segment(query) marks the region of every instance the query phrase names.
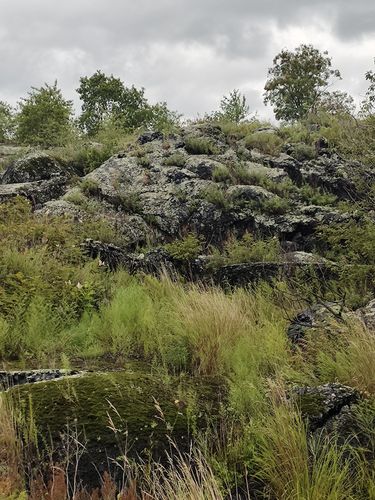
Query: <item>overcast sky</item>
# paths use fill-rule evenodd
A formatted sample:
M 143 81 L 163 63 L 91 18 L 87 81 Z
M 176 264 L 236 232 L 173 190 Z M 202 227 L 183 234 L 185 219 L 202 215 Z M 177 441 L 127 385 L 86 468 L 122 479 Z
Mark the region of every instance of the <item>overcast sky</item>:
M 165 100 L 171 108 L 191 117 L 216 109 L 221 96 L 238 87 L 246 96 L 252 110 L 259 112 L 260 116 L 270 116 L 271 110 L 262 104 L 262 91 L 269 67 L 274 56 L 283 48 L 293 49 L 301 43 L 311 43 L 321 50 L 328 50 L 333 59 L 333 65 L 342 71 L 343 80 L 335 87 L 349 91 L 357 100 L 366 90 L 364 72 L 374 67 L 375 47 L 375 0 L 106 0 L 0 0 L 0 98 L 13 104 L 32 87 L 57 80 L 65 95 L 80 105 L 75 92 L 81 75 L 90 75 L 98 69 L 121 78 L 128 85 L 144 86 L 150 101 Z

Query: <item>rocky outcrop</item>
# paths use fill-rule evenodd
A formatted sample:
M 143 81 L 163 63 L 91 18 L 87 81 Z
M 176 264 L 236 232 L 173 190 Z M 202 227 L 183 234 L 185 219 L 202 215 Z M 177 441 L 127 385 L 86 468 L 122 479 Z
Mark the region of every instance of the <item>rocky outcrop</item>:
M 63 177 L 73 173 L 67 166 L 63 165 L 47 154 L 42 152 L 33 152 L 13 162 L 3 173 L 1 177 L 1 184 L 8 184 L 25 183 L 37 181 L 48 180 L 58 177 Z
M 342 326 L 345 320 L 349 319 L 348 311 L 342 304 L 325 302 L 325 303 L 316 304 L 299 313 L 291 322 L 287 330 L 287 335 L 292 344 L 296 346 L 303 346 L 307 331 L 310 335 L 315 333 L 323 331 L 326 335 L 337 335 L 340 331 L 340 325 Z
M 47 370 L 14 371 L 0 371 L 0 391 L 1 389 L 5 390 L 18 385 L 29 384 L 37 382 L 56 380 L 62 377 L 72 376 L 80 374 L 78 370 L 45 369 Z
M 59 198 L 66 190 L 67 183 L 65 178 L 61 178 L 57 177 L 49 180 L 44 180 L 32 182 L 0 185 L 0 202 L 6 201 L 17 196 L 22 196 L 28 199 L 34 208 L 40 207 L 47 202 L 53 199 Z
M 372 300 L 364 307 L 357 310 L 356 313 L 357 317 L 362 321 L 367 328 L 375 333 L 375 300 Z
M 55 200 L 62 196 L 67 188 L 67 183 L 69 178 L 73 173 L 72 169 L 60 163 L 45 153 L 39 152 L 33 152 L 13 162 L 3 173 L 0 177 L 0 202 L 5 201 L 16 196 L 23 196 L 29 199 L 35 208 L 39 207 L 51 200 Z
M 350 387 L 335 383 L 331 383 L 320 386 L 312 387 L 297 387 L 292 390 L 291 396 L 299 408 L 303 417 L 308 420 L 308 426 L 311 431 L 315 431 L 324 427 L 333 419 L 337 419 L 343 411 L 348 411 L 352 405 L 354 405 L 360 401 L 361 397 L 358 391 Z

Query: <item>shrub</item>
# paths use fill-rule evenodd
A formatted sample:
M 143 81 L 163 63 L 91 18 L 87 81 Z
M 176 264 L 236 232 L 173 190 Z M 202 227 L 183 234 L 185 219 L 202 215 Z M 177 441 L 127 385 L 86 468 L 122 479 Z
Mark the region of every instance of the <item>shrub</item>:
M 130 193 L 118 194 L 115 201 L 114 199 L 114 204 L 119 208 L 120 208 L 126 212 L 135 213 L 139 213 L 142 209 L 142 204 L 139 192 L 128 192 Z
M 282 139 L 275 133 L 259 132 L 255 132 L 245 138 L 245 143 L 248 148 L 253 149 L 257 149 L 265 154 L 269 154 L 275 156 L 281 152 L 281 148 L 283 143 Z
M 302 144 L 297 144 L 293 146 L 293 149 L 291 155 L 294 158 L 299 161 L 303 161 L 310 160 L 316 157 L 316 149 L 312 146 L 311 146 L 307 144 L 300 143 Z
M 182 168 L 185 166 L 186 162 L 186 156 L 181 153 L 175 153 L 171 155 L 164 159 L 164 165 L 169 166 L 176 166 Z
M 211 203 L 219 208 L 224 209 L 229 208 L 229 203 L 226 197 L 225 191 L 219 187 L 215 185 L 210 185 L 202 194 L 203 198 L 208 202 Z
M 100 193 L 99 183 L 95 180 L 90 178 L 86 178 L 81 181 L 80 185 L 80 189 L 82 190 L 84 194 L 94 196 L 98 196 Z
M 302 201 L 310 204 L 323 206 L 328 205 L 334 205 L 337 201 L 337 197 L 330 193 L 325 192 L 321 189 L 314 188 L 308 184 L 304 184 L 298 191 L 298 195 Z
M 145 156 L 141 156 L 137 157 L 137 164 L 145 168 L 149 168 L 151 166 L 151 162 L 147 155 L 143 155 Z
M 219 166 L 215 166 L 212 177 L 213 181 L 218 182 L 226 182 L 230 180 L 231 180 L 231 176 L 230 171 L 227 166 L 223 165 L 217 165 Z
M 260 206 L 260 210 L 266 214 L 275 215 L 280 215 L 284 214 L 290 210 L 290 201 L 279 197 L 274 197 L 269 199 L 265 199 L 261 201 Z
M 247 233 L 240 239 L 236 239 L 235 237 L 231 237 L 224 243 L 223 251 L 213 250 L 210 261 L 210 266 L 214 268 L 225 265 L 253 262 L 276 262 L 280 260 L 281 248 L 278 238 L 274 238 L 262 239 L 256 240 L 251 233 Z
M 174 259 L 182 261 L 190 261 L 198 257 L 198 256 L 202 251 L 202 244 L 200 240 L 195 234 L 190 234 L 180 240 L 176 240 L 173 242 L 166 245 L 165 244 L 165 248 Z
M 218 154 L 219 150 L 209 139 L 202 137 L 196 137 L 192 136 L 186 138 L 185 143 L 185 147 L 186 151 L 190 154 L 203 155 L 203 154 L 208 155 L 213 155 Z

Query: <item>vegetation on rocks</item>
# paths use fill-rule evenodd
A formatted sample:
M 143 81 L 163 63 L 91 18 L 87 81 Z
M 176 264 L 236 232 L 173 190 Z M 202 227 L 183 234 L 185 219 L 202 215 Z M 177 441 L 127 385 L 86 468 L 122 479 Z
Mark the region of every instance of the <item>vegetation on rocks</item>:
M 0 179 L 0 359 L 4 371 L 0 380 L 31 380 L 16 376 L 20 369 L 71 368 L 64 379 L 3 389 L 0 400 L 0 497 L 8 499 L 75 498 L 182 498 L 373 499 L 375 490 L 375 372 L 375 277 L 373 71 L 366 73 L 369 89 L 360 114 L 354 116 L 351 99 L 342 93 L 325 93 L 328 78 L 338 76 L 328 56 L 307 45 L 292 52 L 284 51 L 276 58 L 266 86 L 266 98 L 288 123 L 273 126 L 250 117 L 245 97 L 237 90 L 222 99 L 219 111 L 182 125 L 163 103 L 150 105 L 141 91 L 101 72 L 81 79 L 79 92 L 84 104 L 78 128 L 70 117 L 71 106 L 55 85 L 34 89 L 17 112 L 0 104 L 0 140 L 47 148 L 21 151 L 21 159 L 6 161 Z M 93 478 L 90 460 L 94 452 L 101 456 Z

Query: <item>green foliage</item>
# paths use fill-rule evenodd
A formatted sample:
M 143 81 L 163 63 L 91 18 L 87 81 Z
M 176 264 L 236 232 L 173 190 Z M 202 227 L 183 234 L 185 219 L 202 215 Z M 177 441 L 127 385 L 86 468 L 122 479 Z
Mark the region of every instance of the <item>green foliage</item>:
M 144 168 L 148 168 L 151 166 L 151 162 L 148 156 L 146 155 L 142 156 L 137 157 L 137 164 L 142 167 Z
M 365 265 L 375 265 L 375 225 L 370 221 L 365 221 L 359 222 L 350 221 L 342 224 L 326 225 L 320 227 L 319 234 L 321 244 L 325 250 L 327 257 L 346 263 Z
M 275 133 L 259 132 L 255 132 L 245 138 L 245 143 L 248 148 L 253 149 L 257 149 L 263 153 L 272 155 L 276 156 L 280 153 L 283 142 L 279 136 Z
M 218 186 L 214 185 L 210 185 L 202 194 L 203 198 L 208 202 L 211 203 L 219 208 L 224 209 L 229 208 L 229 202 L 227 198 L 224 190 Z
M 139 193 L 134 191 L 135 192 L 122 193 L 117 195 L 117 199 L 113 203 L 119 208 L 120 208 L 126 212 L 133 213 L 139 213 L 142 209 L 142 205 L 140 195 Z
M 310 112 L 315 110 L 332 77 L 341 78 L 339 71 L 331 68 L 332 64 L 327 52 L 322 53 L 311 45 L 302 44 L 293 51 L 283 50 L 274 58 L 273 65 L 268 72 L 268 79 L 265 85 L 264 102 L 273 105 L 276 118 L 288 121 L 298 120 L 305 117 Z
M 79 121 L 80 126 L 88 135 L 93 136 L 100 132 L 102 125 L 109 121 L 122 130 L 133 130 L 142 126 L 154 127 L 160 130 L 169 129 L 178 124 L 179 114 L 168 110 L 166 103 L 149 104 L 145 96 L 145 90 L 134 87 L 126 87 L 120 79 L 113 76 L 107 76 L 99 70 L 90 77 L 81 77 L 77 91 L 82 101 L 82 111 Z
M 212 177 L 213 181 L 218 182 L 226 182 L 231 180 L 231 174 L 229 168 L 225 165 L 220 164 L 222 165 L 216 166 L 215 166 Z
M 64 99 L 61 91 L 57 86 L 57 81 L 51 87 L 47 84 L 39 88 L 32 87 L 27 98 L 23 98 L 19 104 L 20 110 L 17 116 L 17 121 L 16 138 L 18 142 L 25 144 L 47 147 L 64 145 L 72 132 L 71 117 L 72 119 L 72 102 Z
M 308 184 L 304 184 L 298 191 L 298 195 L 302 201 L 309 204 L 322 206 L 331 205 L 335 205 L 337 201 L 337 197 L 333 194 L 324 192 L 323 190 L 318 188 L 314 188 Z
M 99 185 L 97 181 L 93 179 L 90 178 L 86 178 L 82 180 L 80 184 L 80 188 L 83 192 L 85 194 L 89 196 L 98 196 L 100 193 Z
M 332 92 L 325 92 L 321 97 L 318 106 L 319 109 L 332 115 L 353 115 L 355 108 L 354 98 L 347 93 L 340 91 L 334 91 Z
M 293 157 L 299 161 L 307 161 L 315 158 L 316 156 L 316 150 L 313 146 L 306 144 L 301 143 L 293 146 L 293 152 L 292 150 L 291 156 Z
M 186 151 L 190 154 L 199 155 L 214 155 L 219 153 L 218 148 L 209 139 L 204 137 L 199 137 L 191 136 L 186 138 L 185 143 L 185 147 Z
M 0 101 L 0 142 L 9 142 L 13 138 L 14 132 L 15 122 L 14 111 L 10 105 L 5 102 Z
M 366 95 L 361 107 L 362 114 L 366 116 L 373 116 L 375 112 L 375 72 L 371 70 L 365 73 L 365 77 L 369 84 L 368 88 L 366 92 Z
M 233 237 L 229 238 L 225 243 L 222 251 L 215 249 L 211 249 L 212 253 L 210 259 L 210 267 L 215 268 L 227 265 L 255 262 L 276 262 L 280 260 L 281 250 L 280 244 L 278 238 L 259 239 L 255 239 L 251 233 L 246 233 L 240 240 Z
M 290 209 L 291 205 L 289 200 L 284 198 L 276 197 L 271 198 L 262 200 L 260 204 L 260 211 L 267 214 L 274 215 L 281 215 L 287 213 Z
M 239 123 L 246 119 L 249 114 L 249 107 L 246 101 L 246 97 L 237 89 L 235 89 L 227 95 L 223 97 L 220 103 L 220 111 L 215 114 L 215 118 L 220 120 L 232 122 Z
M 174 153 L 164 159 L 164 165 L 169 166 L 176 166 L 182 168 L 185 166 L 186 162 L 186 156 L 181 153 Z
M 181 239 L 165 245 L 165 248 L 174 259 L 181 261 L 191 261 L 197 258 L 202 251 L 202 244 L 199 238 L 194 234 L 189 234 Z

